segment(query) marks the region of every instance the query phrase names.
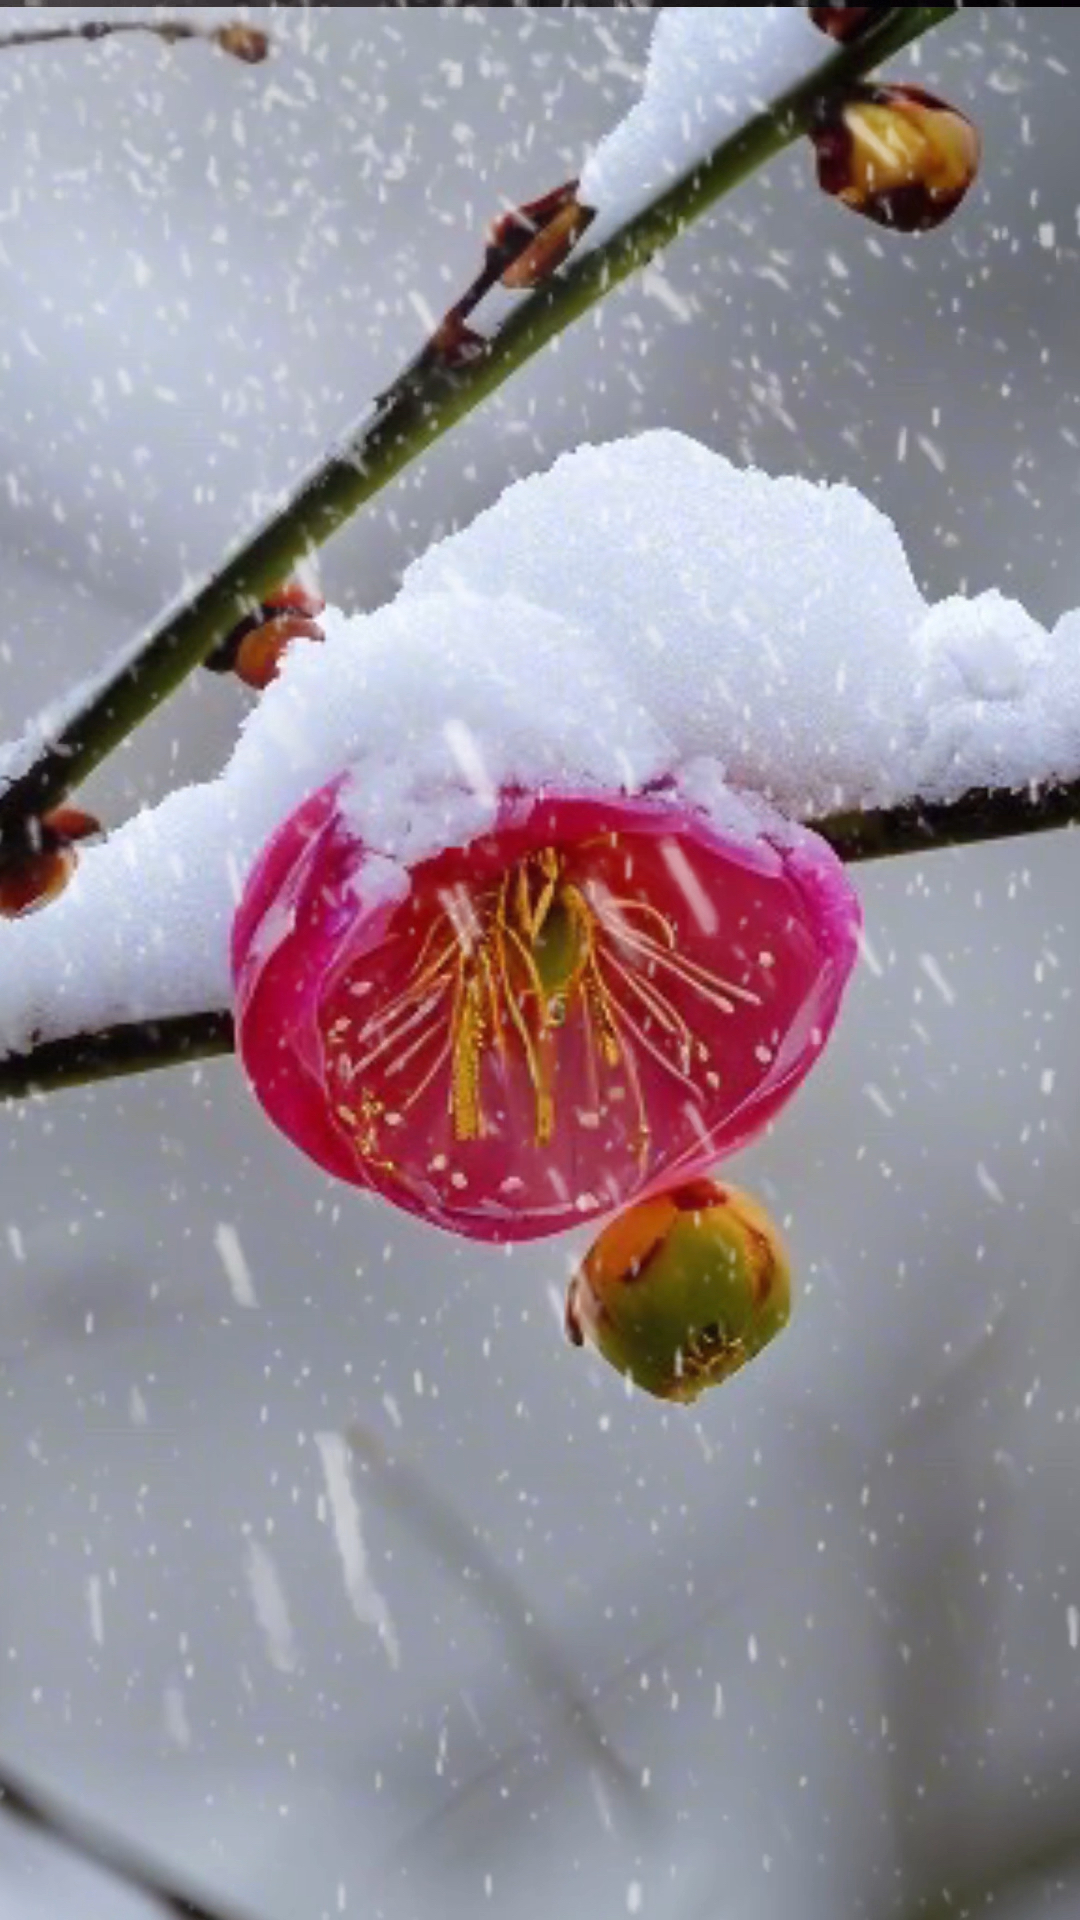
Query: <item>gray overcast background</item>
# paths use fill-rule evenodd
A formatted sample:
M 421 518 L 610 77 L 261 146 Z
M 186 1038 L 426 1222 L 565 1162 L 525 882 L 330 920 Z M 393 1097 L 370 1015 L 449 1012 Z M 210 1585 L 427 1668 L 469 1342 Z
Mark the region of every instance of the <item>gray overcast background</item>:
M 647 1917 L 657 1920 L 878 1920 L 983 1910 L 985 1888 L 1004 1878 L 995 1916 L 1080 1915 L 1080 1016 L 1080 850 L 1072 835 L 863 873 L 871 948 L 829 1057 L 772 1137 L 738 1171 L 787 1220 L 802 1296 L 794 1325 L 769 1358 L 689 1415 L 626 1399 L 617 1380 L 563 1344 L 555 1312 L 573 1245 L 507 1254 L 453 1243 L 328 1183 L 267 1130 L 230 1063 L 58 1099 L 4 1115 L 0 1169 L 0 1754 L 265 1920 Z M 0 724 L 5 732 L 138 627 L 386 382 L 475 268 L 488 215 L 562 181 L 631 98 L 652 22 L 642 12 L 312 8 L 275 15 L 276 61 L 250 73 L 201 48 L 129 43 L 3 55 L 0 208 Z M 333 545 L 324 568 L 331 598 L 374 606 L 429 540 L 577 442 L 666 423 L 767 468 L 854 480 L 894 515 L 925 587 L 1003 586 L 1047 619 L 1080 602 L 1078 8 L 973 9 L 901 64 L 977 116 L 986 137 L 985 182 L 939 237 L 897 244 L 818 197 L 805 150 L 779 163 L 521 377 Z M 94 786 L 108 818 L 221 764 L 243 705 L 239 691 L 204 675 Z M 124 1920 L 150 1911 L 0 1824 L 0 1920 Z M 328 1514 L 320 1437 L 358 1425 L 408 1463 L 356 1476 L 368 1583 L 349 1592 Z M 236 1305 L 222 1255 L 240 1244 L 258 1305 Z M 73 9 L 0 8 L 5 25 Z

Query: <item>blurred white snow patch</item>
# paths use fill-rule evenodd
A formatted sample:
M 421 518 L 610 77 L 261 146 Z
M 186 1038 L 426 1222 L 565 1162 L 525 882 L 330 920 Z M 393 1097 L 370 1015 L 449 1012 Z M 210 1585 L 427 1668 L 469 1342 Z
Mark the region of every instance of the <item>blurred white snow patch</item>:
M 602 243 L 620 223 L 640 210 L 659 191 L 690 170 L 720 142 L 826 58 L 829 46 L 801 9 L 769 6 L 726 8 L 669 8 L 659 17 L 653 35 L 641 99 L 585 161 L 578 189 L 579 201 L 598 212 L 582 243 L 590 248 Z
M 257 1622 L 262 1632 L 270 1664 L 278 1673 L 291 1676 L 298 1670 L 299 1662 L 290 1612 L 278 1569 L 268 1550 L 255 1539 L 247 1541 L 246 1568 L 250 1593 Z
M 257 1309 L 258 1302 L 251 1273 L 236 1228 L 221 1222 L 215 1229 L 215 1246 L 220 1258 L 235 1302 L 246 1309 Z
M 352 1481 L 350 1448 L 342 1434 L 324 1432 L 314 1436 L 324 1471 L 331 1523 L 344 1574 L 346 1593 L 353 1612 L 360 1624 L 375 1628 L 393 1669 L 400 1665 L 400 1646 L 388 1606 L 371 1575 L 361 1524 L 361 1514 Z

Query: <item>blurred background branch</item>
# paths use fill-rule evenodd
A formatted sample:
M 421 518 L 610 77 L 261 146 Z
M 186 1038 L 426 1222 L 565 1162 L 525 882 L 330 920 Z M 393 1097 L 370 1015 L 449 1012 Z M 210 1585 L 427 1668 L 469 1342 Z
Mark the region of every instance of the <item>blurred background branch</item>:
M 235 1907 L 208 1906 L 201 1898 L 170 1885 L 169 1876 L 148 1862 L 127 1842 L 103 1833 L 94 1823 L 53 1803 L 50 1797 L 29 1784 L 0 1763 L 0 1811 L 122 1882 L 151 1901 L 156 1912 L 176 1920 L 251 1920 L 251 1915 L 241 1915 Z
M 270 41 L 267 34 L 240 21 L 213 28 L 182 20 L 119 19 L 73 22 L 56 25 L 21 28 L 0 33 L 0 51 L 60 42 L 96 43 L 120 34 L 150 34 L 170 47 L 186 41 L 199 40 L 214 46 L 246 64 L 259 64 L 269 55 Z

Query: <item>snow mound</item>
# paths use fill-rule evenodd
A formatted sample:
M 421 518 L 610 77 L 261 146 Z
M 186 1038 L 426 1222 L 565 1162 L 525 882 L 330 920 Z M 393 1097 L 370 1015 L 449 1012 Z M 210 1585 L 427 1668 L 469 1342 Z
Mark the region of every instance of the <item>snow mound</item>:
M 566 455 L 548 472 L 513 485 L 492 508 L 412 565 L 395 602 L 367 616 L 326 615 L 327 644 L 294 646 L 280 678 L 252 709 L 232 758 L 217 781 L 179 791 L 86 852 L 70 891 L 40 915 L 0 930 L 0 1049 L 19 1053 L 34 1041 L 124 1020 L 189 1012 L 227 1002 L 229 924 L 248 870 L 273 829 L 309 792 L 347 770 L 346 801 L 359 834 L 391 862 L 408 864 L 486 828 L 503 785 L 597 787 L 633 792 L 666 775 L 731 829 L 761 832 L 760 798 L 794 818 L 918 797 L 947 800 L 981 784 L 1014 786 L 1080 775 L 1080 611 L 1049 632 L 998 592 L 926 606 L 891 522 L 855 490 L 744 471 L 685 436 L 661 431 Z

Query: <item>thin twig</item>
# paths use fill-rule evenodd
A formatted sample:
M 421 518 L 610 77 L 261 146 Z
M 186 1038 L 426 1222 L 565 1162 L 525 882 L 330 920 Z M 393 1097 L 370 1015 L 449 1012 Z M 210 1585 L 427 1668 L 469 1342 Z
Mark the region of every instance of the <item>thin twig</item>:
M 852 864 L 1017 838 L 1080 824 L 1080 780 L 1056 786 L 1033 785 L 1021 790 L 974 789 L 953 803 L 908 802 L 892 808 L 846 813 L 809 822 L 846 863 Z M 122 1024 L 94 1033 L 58 1038 L 39 1044 L 26 1053 L 0 1058 L 0 1103 L 73 1086 L 229 1053 L 234 1047 L 233 1017 L 224 1010 L 182 1017 Z
M 142 1073 L 160 1067 L 189 1064 L 231 1052 L 234 1046 L 233 1019 L 227 1010 L 119 1024 L 95 1032 L 42 1041 L 26 1053 L 0 1058 L 0 1101 L 18 1099 L 116 1077 Z
M 64 798 L 198 666 L 241 618 L 361 507 L 548 343 L 754 172 L 808 130 L 827 103 L 896 52 L 955 14 L 953 7 L 892 8 L 863 38 L 832 52 L 815 71 L 760 112 L 594 251 L 580 253 L 523 300 L 473 360 L 455 365 L 431 342 L 341 443 L 314 467 L 262 526 L 235 549 L 218 572 L 192 595 L 179 601 L 77 704 L 44 742 L 34 742 L 14 758 L 24 768 L 0 790 L 0 843 Z
M 239 22 L 216 28 L 175 20 L 122 19 L 106 21 L 89 21 L 45 27 L 22 28 L 0 34 L 0 51 L 59 42 L 95 43 L 119 34 L 138 33 L 151 35 L 170 46 L 183 41 L 200 40 L 211 44 L 247 64 L 258 64 L 268 56 L 270 45 L 268 36 L 260 30 Z
M 93 1821 L 59 1806 L 48 1793 L 41 1792 L 4 1765 L 0 1765 L 0 1813 L 47 1837 L 92 1866 L 101 1869 L 155 1903 L 160 1912 L 177 1920 L 245 1920 L 234 1906 L 208 1905 L 204 1900 L 178 1888 L 126 1840 L 104 1833 Z
M 1080 780 L 1060 784 L 1034 783 L 1020 790 L 975 788 L 954 802 L 928 803 L 916 800 L 885 809 L 847 812 L 809 823 L 848 864 L 1014 838 L 1075 825 L 1080 821 Z

